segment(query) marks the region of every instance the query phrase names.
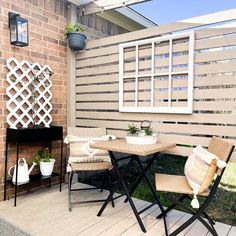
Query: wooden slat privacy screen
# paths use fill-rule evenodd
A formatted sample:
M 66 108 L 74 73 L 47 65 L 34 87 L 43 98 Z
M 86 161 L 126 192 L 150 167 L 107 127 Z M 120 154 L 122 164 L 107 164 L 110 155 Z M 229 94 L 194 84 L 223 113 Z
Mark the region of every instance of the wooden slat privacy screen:
M 134 123 L 139 126 L 141 121 L 146 119 L 152 121 L 152 126 L 154 130 L 160 132 L 159 140 L 161 141 L 177 143 L 177 147 L 171 150 L 170 153 L 181 155 L 189 155 L 192 147 L 198 145 L 208 146 L 211 136 L 221 136 L 236 144 L 236 27 L 203 28 L 202 25 L 179 22 L 168 25 L 157 27 L 92 41 L 87 43 L 86 50 L 77 54 L 76 59 L 76 118 L 75 125 L 81 127 L 106 127 L 109 133 L 120 137 L 124 137 L 129 123 Z M 195 40 L 194 51 L 193 114 L 174 114 L 130 113 L 119 113 L 119 44 L 132 41 L 160 36 L 183 30 L 186 32 L 194 27 Z M 173 51 L 175 55 L 172 62 L 176 71 L 186 62 L 187 55 L 185 53 L 189 43 L 184 41 L 173 45 Z M 173 86 L 178 88 L 172 92 L 172 99 L 178 100 L 178 105 L 181 100 L 185 103 L 186 96 L 185 91 L 178 90 L 179 87 L 186 86 L 184 78 L 174 79 Z M 145 81 L 140 81 L 139 85 L 142 91 L 141 98 L 146 96 L 145 93 L 150 91 L 150 87 L 146 86 Z M 168 58 L 163 57 L 158 62 L 160 67 L 165 68 Z M 143 48 L 141 53 L 144 57 L 149 52 L 150 48 Z M 166 87 L 165 82 L 163 79 L 157 86 Z M 165 53 L 167 45 L 163 45 L 159 50 Z M 132 83 L 127 85 L 127 90 L 133 90 Z M 132 57 L 132 51 L 127 54 Z M 145 61 L 142 61 L 143 65 L 145 67 Z M 165 95 L 159 94 L 160 98 Z

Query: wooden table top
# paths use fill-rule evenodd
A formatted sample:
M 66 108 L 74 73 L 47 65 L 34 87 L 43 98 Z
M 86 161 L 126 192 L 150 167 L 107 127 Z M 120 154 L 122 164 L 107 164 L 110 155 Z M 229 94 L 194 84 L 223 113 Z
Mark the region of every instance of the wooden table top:
M 91 148 L 106 150 L 116 152 L 132 154 L 141 156 L 145 156 L 149 155 L 169 149 L 175 147 L 176 145 L 172 143 L 159 143 L 147 145 L 143 145 L 131 144 L 127 143 L 125 139 L 123 139 L 119 140 L 105 141 L 98 142 L 91 144 L 90 145 Z

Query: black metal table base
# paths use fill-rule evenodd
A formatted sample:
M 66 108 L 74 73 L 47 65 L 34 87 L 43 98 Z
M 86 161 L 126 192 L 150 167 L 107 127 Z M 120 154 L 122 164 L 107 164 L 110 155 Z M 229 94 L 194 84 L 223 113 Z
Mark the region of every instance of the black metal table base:
M 148 170 L 154 161 L 157 155 L 158 154 L 154 154 L 152 158 L 149 161 L 146 167 L 144 168 L 142 163 L 140 160 L 139 156 L 134 155 L 126 157 L 128 158 L 126 159 L 130 158 L 130 160 L 127 165 L 123 172 L 120 171 L 118 162 L 121 160 L 115 158 L 113 152 L 109 151 L 110 156 L 116 173 L 118 178 L 118 179 L 117 183 L 113 186 L 113 188 L 108 197 L 99 211 L 97 215 L 97 216 L 101 216 L 101 215 L 105 209 L 108 204 L 112 199 L 113 194 L 116 192 L 120 185 L 122 187 L 126 196 L 126 198 L 125 202 L 127 202 L 128 201 L 138 222 L 140 227 L 143 232 L 147 232 L 146 231 L 145 227 L 140 217 L 140 215 L 154 205 L 158 205 L 161 210 L 162 213 L 164 213 L 164 209 L 159 200 L 155 190 L 147 173 Z M 154 204 L 152 204 L 138 212 L 133 201 L 131 197 L 133 193 L 143 178 L 145 179 L 150 189 L 155 201 Z M 129 170 L 130 166 L 132 165 L 134 161 L 137 161 L 141 171 L 141 173 L 137 180 L 132 187 L 130 191 L 129 192 L 128 187 L 125 180 L 125 176 Z M 167 218 L 163 217 L 166 235 L 168 235 L 167 230 L 166 219 Z

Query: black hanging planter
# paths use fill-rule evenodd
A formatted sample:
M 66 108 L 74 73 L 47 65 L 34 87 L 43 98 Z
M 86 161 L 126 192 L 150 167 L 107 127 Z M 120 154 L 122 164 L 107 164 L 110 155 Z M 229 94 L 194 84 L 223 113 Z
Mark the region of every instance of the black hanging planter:
M 67 33 L 67 36 L 69 48 L 73 50 L 74 51 L 79 51 L 84 49 L 85 47 L 86 40 L 87 38 L 83 33 L 77 32 L 70 32 L 72 33 Z

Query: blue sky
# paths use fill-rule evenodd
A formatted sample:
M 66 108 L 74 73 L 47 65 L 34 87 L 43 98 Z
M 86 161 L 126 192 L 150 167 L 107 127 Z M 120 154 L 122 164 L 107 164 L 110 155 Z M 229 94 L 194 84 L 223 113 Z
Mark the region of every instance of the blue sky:
M 197 16 L 204 15 L 210 13 L 221 11 L 229 9 L 236 8 L 236 0 L 154 0 L 143 3 L 137 4 L 132 6 L 132 8 L 140 13 L 149 19 L 160 25 L 173 22 L 180 20 Z

